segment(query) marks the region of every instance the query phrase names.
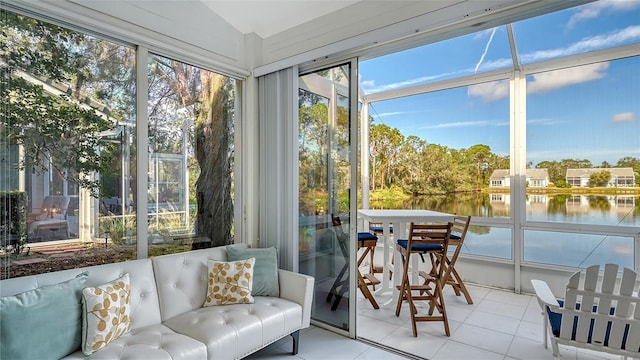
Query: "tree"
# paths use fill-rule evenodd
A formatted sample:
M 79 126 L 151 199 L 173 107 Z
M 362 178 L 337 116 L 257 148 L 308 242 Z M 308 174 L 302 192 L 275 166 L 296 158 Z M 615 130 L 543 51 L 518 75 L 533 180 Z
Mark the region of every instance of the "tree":
M 375 189 L 376 180 L 378 180 L 379 186 L 382 190 L 392 184 L 393 172 L 400 154 L 400 149 L 404 141 L 404 137 L 397 128 L 391 128 L 385 124 L 371 125 L 370 136 L 370 141 L 372 168 L 371 174 L 372 176 L 372 189 Z
M 635 177 L 635 183 L 640 185 L 640 159 L 633 157 L 625 157 L 619 160 L 618 161 L 616 167 L 629 167 L 633 169 Z
M 611 178 L 611 172 L 607 170 L 603 170 L 601 171 L 595 172 L 590 175 L 589 180 L 590 184 L 593 186 L 606 186 Z
M 100 112 L 84 103 L 90 96 L 83 86 L 86 79 L 93 69 L 86 56 L 87 37 L 83 34 L 18 15 L 5 10 L 0 10 L 2 19 L 0 45 L 4 60 L 0 63 L 3 74 L 0 85 L 0 96 L 4 105 L 0 110 L 0 120 L 6 141 L 11 145 L 20 145 L 23 153 L 17 165 L 19 170 L 30 169 L 37 173 L 49 170 L 49 165 L 62 177 L 90 190 L 93 196 L 99 196 L 100 181 L 92 175 L 109 169 L 113 146 L 101 142 L 101 133 L 114 128 L 116 124 L 109 112 L 102 108 Z M 45 83 L 56 85 L 63 90 L 59 93 L 43 88 Z M 75 84 L 61 88 L 60 84 Z
M 150 116 L 161 122 L 161 126 L 155 126 L 150 129 L 150 137 L 156 145 L 156 152 L 178 153 L 183 129 L 191 129 L 190 124 L 184 122 L 190 118 L 194 119 L 193 133 L 189 132 L 189 144 L 195 143 L 195 147 L 188 151 L 193 151 L 199 172 L 194 188 L 197 205 L 196 225 L 195 230 L 197 236 L 205 236 L 211 239 L 213 246 L 226 245 L 232 243 L 233 211 L 232 186 L 233 150 L 233 81 L 225 77 L 175 60 L 154 56 L 149 76 Z M 182 112 L 189 112 L 184 116 L 175 116 Z
M 195 130 L 196 138 L 196 156 L 201 172 L 196 184 L 198 204 L 198 210 L 196 234 L 208 236 L 212 241 L 214 246 L 232 244 L 231 232 L 233 221 L 233 202 L 231 197 L 232 187 L 232 169 L 231 124 L 233 104 L 229 95 L 231 91 L 230 81 L 221 75 L 208 73 L 202 77 L 204 95 L 202 111 L 196 120 Z

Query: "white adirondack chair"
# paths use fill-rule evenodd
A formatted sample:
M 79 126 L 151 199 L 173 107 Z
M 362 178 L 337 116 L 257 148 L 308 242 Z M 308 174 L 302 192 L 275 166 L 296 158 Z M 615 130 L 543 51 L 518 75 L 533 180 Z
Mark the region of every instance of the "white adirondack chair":
M 618 281 L 618 264 L 606 264 L 601 279 L 599 264 L 586 268 L 584 283 L 580 284 L 581 270 L 571 276 L 567 285 L 564 300 L 557 301 L 546 282 L 539 280 L 531 280 L 544 318 L 544 345 L 547 349 L 547 332 L 551 341 L 554 358 L 558 359 L 559 355 L 558 344 L 562 344 L 629 357 L 640 358 L 640 300 L 636 286 L 637 272 L 627 268 L 622 269 L 622 278 Z

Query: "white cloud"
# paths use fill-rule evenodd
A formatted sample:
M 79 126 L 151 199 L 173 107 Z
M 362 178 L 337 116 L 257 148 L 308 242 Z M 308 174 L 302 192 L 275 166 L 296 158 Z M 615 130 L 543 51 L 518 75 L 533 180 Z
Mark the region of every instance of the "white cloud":
M 450 128 L 471 127 L 476 127 L 499 126 L 508 126 L 510 122 L 506 121 L 493 121 L 483 120 L 481 121 L 457 122 L 444 123 L 423 127 L 426 129 Z
M 483 83 L 469 86 L 468 91 L 468 95 L 475 96 L 479 96 L 483 101 L 488 102 L 495 101 L 508 96 L 509 94 L 509 82 L 505 80 L 496 81 L 487 83 Z
M 640 24 L 634 26 L 630 26 L 624 29 L 607 34 L 584 38 L 581 40 L 568 46 L 568 47 L 552 49 L 536 51 L 522 56 L 522 62 L 528 63 L 575 54 L 582 53 L 606 47 L 612 47 L 626 42 L 640 39 Z
M 599 79 L 604 77 L 610 63 L 598 63 L 577 67 L 546 72 L 533 75 L 531 81 L 526 85 L 528 94 L 539 93 L 556 89 L 571 85 Z M 509 82 L 505 80 L 491 82 L 468 86 L 468 95 L 480 97 L 483 101 L 487 102 L 496 101 L 509 95 Z
M 598 17 L 602 12 L 607 11 L 617 12 L 618 11 L 628 11 L 640 6 L 640 0 L 600 0 L 578 8 L 581 9 L 571 17 L 567 23 L 567 27 L 571 28 L 581 21 L 583 21 Z
M 555 119 L 547 118 L 541 118 L 539 119 L 527 119 L 527 125 L 537 125 L 550 126 L 560 124 L 565 122 L 567 121 L 560 121 Z
M 609 62 L 599 63 L 564 69 L 546 72 L 533 75 L 533 80 L 527 83 L 527 91 L 529 94 L 549 91 L 571 85 L 599 79 L 605 76 L 605 72 L 609 66 Z
M 402 112 L 398 111 L 399 112 L 392 112 L 380 113 L 376 113 L 376 116 L 379 117 L 387 117 L 391 116 L 402 115 L 406 114 L 406 112 Z
M 375 80 L 363 80 L 365 81 L 361 81 L 361 87 L 364 88 L 368 88 L 375 87 Z
M 536 51 L 528 54 L 522 54 L 521 59 L 522 63 L 531 63 L 590 51 L 605 48 L 616 46 L 631 41 L 640 41 L 640 25 L 635 25 L 607 34 L 590 37 L 585 38 L 566 47 L 560 48 Z M 454 77 L 462 74 L 466 75 L 474 72 L 474 70 L 468 68 L 455 71 L 420 77 L 416 78 L 389 84 L 376 86 L 373 81 L 362 81 L 364 89 L 366 83 L 369 88 L 365 90 L 368 93 L 375 93 L 393 90 L 423 83 Z M 481 70 L 486 71 L 507 67 L 513 65 L 512 58 L 501 58 L 503 59 L 487 60 L 482 59 L 476 66 L 475 71 Z M 494 89 L 497 91 L 488 93 L 483 96 L 484 101 L 491 101 L 496 100 L 508 94 L 499 89 Z M 625 0 L 632 4 L 617 4 L 617 6 L 639 6 L 640 0 Z M 486 35 L 490 36 L 493 29 L 482 31 Z M 622 3 L 625 1 L 612 1 L 615 3 Z
M 461 70 L 453 72 L 444 73 L 416 78 L 398 82 L 374 87 L 366 90 L 368 94 L 393 90 L 407 87 L 436 80 L 447 77 L 450 78 L 460 74 L 466 74 L 470 71 L 466 70 Z
M 624 113 L 619 113 L 614 115 L 612 119 L 613 122 L 615 123 L 628 122 L 632 122 L 636 120 L 637 118 L 635 114 L 631 112 L 622 112 Z

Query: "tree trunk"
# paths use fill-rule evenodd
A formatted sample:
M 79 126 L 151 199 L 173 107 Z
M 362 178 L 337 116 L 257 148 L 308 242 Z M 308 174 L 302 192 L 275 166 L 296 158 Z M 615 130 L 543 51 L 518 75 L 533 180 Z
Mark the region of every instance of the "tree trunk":
M 232 243 L 231 231 L 233 223 L 233 211 L 231 171 L 233 150 L 229 147 L 232 143 L 232 118 L 230 110 L 230 100 L 229 91 L 224 76 L 209 73 L 203 76 L 203 89 L 207 92 L 200 117 L 196 120 L 195 129 L 195 137 L 196 145 L 195 154 L 201 170 L 196 186 L 198 212 L 196 222 L 196 236 L 205 236 L 211 239 L 214 247 Z

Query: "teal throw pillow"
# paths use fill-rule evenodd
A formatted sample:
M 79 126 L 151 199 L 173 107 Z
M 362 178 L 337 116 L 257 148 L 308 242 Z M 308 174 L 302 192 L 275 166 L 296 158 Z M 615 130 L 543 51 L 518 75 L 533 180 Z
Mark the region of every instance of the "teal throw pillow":
M 233 246 L 227 246 L 227 261 L 243 260 L 251 258 L 255 258 L 255 264 L 253 274 L 253 286 L 251 294 L 254 296 L 270 296 L 279 297 L 278 265 L 277 264 L 277 250 L 275 247 L 267 248 L 244 248 Z
M 59 359 L 79 349 L 81 344 L 82 314 L 82 307 L 81 292 L 89 274 L 85 272 L 73 279 L 57 284 L 45 286 L 15 295 L 0 298 L 0 359 L 10 359 L 14 360 L 25 359 L 34 360 Z

